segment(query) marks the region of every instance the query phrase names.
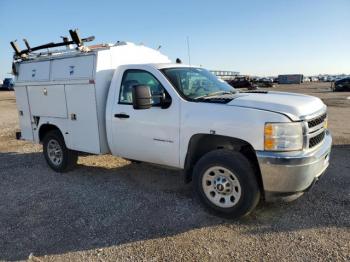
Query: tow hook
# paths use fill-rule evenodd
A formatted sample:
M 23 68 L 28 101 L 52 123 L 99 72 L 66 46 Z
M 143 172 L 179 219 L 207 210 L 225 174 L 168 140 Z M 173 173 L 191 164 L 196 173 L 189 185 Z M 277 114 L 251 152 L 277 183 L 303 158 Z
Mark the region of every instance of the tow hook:
M 17 140 L 21 140 L 21 132 L 16 132 L 16 138 Z

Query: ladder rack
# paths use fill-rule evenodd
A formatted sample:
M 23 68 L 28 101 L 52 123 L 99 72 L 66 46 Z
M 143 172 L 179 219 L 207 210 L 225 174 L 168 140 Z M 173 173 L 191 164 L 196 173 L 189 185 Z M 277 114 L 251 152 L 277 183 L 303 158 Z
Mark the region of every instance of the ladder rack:
M 28 42 L 27 39 L 23 39 L 27 49 L 21 50 L 15 41 L 11 41 L 10 43 L 15 52 L 14 56 L 14 60 L 26 60 L 31 58 L 40 56 L 45 55 L 50 55 L 54 54 L 54 52 L 38 53 L 32 53 L 39 50 L 46 49 L 63 46 L 69 47 L 70 45 L 74 44 L 77 46 L 76 49 L 85 52 L 89 50 L 88 48 L 84 46 L 84 43 L 93 41 L 96 37 L 92 36 L 85 38 L 80 38 L 79 34 L 78 29 L 74 30 L 68 30 L 72 40 L 69 40 L 68 37 L 62 37 L 64 41 L 56 43 L 52 42 L 42 45 L 31 47 Z M 62 54 L 65 50 L 60 50 L 55 52 Z M 67 51 L 72 49 L 68 49 Z

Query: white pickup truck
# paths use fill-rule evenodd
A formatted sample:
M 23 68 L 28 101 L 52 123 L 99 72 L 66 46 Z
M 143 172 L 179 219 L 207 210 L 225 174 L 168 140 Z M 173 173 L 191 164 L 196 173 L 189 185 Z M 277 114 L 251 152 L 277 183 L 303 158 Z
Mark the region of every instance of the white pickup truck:
M 24 59 L 14 59 L 15 89 L 21 132 L 17 133 L 18 138 L 43 144 L 43 152 L 48 165 L 57 172 L 64 172 L 74 168 L 79 153 L 110 154 L 132 160 L 153 163 L 183 170 L 186 182 L 193 181 L 194 190 L 205 207 L 219 215 L 231 217 L 239 217 L 247 214 L 255 208 L 260 199 L 293 198 L 302 194 L 323 174 L 328 166 L 332 140 L 327 127 L 327 114 L 325 105 L 319 98 L 298 94 L 269 91 L 239 92 L 203 68 L 171 63 L 167 57 L 156 50 L 126 42 L 119 42 L 114 45 L 105 45 L 83 50 L 64 50 L 48 53 L 32 54 Z

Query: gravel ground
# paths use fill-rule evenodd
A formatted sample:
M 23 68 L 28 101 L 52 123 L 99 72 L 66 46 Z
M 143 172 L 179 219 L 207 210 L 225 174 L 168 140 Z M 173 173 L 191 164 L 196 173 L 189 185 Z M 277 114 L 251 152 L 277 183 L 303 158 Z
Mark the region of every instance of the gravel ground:
M 238 221 L 226 220 L 207 214 L 193 198 L 191 185 L 184 185 L 180 172 L 145 164 L 134 164 L 122 159 L 109 156 L 91 156 L 79 158 L 79 168 L 67 174 L 57 174 L 49 169 L 43 159 L 40 146 L 14 139 L 15 130 L 18 126 L 14 95 L 10 92 L 0 92 L 0 246 L 0 260 L 59 261 L 136 261 L 140 260 L 155 261 L 163 260 L 202 261 L 224 260 L 283 261 L 350 261 L 350 120 L 350 93 L 330 93 L 328 83 L 310 84 L 279 86 L 275 90 L 294 91 L 311 94 L 321 97 L 329 107 L 329 125 L 334 137 L 334 143 L 329 170 L 312 190 L 296 201 L 289 203 L 260 204 L 252 214 Z

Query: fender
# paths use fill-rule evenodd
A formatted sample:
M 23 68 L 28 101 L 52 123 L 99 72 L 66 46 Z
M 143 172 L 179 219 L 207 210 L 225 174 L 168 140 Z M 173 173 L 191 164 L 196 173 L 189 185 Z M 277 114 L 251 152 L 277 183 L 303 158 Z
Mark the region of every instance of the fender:
M 189 183 L 192 179 L 192 174 L 193 168 L 199 159 L 207 153 L 214 150 L 221 149 L 225 149 L 234 151 L 239 152 L 245 156 L 249 160 L 256 172 L 258 182 L 261 189 L 263 189 L 263 186 L 261 174 L 256 154 L 256 152 L 250 143 L 241 139 L 226 136 L 209 134 L 194 134 L 191 138 L 188 144 L 188 149 L 187 151 L 184 169 L 184 177 L 185 183 Z

